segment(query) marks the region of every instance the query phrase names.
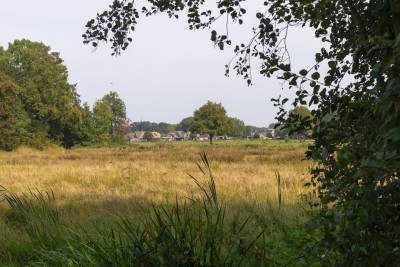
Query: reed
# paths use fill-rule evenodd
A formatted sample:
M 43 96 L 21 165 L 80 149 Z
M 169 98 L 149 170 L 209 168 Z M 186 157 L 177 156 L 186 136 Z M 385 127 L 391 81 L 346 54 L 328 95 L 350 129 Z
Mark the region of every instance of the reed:
M 4 187 L 0 189 L 0 197 L 4 197 L 4 199 L 8 204 L 10 208 L 6 216 L 6 220 L 10 223 L 22 227 L 36 245 L 47 247 L 52 245 L 57 235 L 56 231 L 60 224 L 58 212 L 54 206 L 55 198 L 53 192 L 31 191 L 30 189 L 27 194 L 23 193 L 21 197 L 14 193 L 10 193 Z
M 278 206 L 279 210 L 281 209 L 282 205 L 282 192 L 281 181 L 281 177 L 279 173 L 280 172 L 275 172 L 277 183 L 278 202 Z

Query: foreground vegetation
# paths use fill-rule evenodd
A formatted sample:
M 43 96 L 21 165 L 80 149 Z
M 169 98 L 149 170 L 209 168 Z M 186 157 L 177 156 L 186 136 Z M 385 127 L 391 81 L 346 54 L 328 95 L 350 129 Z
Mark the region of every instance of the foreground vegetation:
M 137 144 L 130 147 L 67 150 L 53 149 L 41 152 L 25 148 L 9 153 L 0 153 L 0 170 L 1 184 L 4 188 L 0 212 L 0 257 L 5 265 L 17 266 L 22 265 L 86 265 L 101 266 L 162 265 L 284 265 L 290 263 L 297 265 L 307 265 L 313 261 L 311 255 L 306 256 L 304 242 L 313 237 L 303 231 L 305 222 L 309 221 L 306 203 L 314 193 L 303 186 L 310 163 L 302 160 L 307 142 L 269 141 L 216 142 L 214 146 L 191 142 Z M 203 152 L 207 155 L 201 160 L 200 156 Z

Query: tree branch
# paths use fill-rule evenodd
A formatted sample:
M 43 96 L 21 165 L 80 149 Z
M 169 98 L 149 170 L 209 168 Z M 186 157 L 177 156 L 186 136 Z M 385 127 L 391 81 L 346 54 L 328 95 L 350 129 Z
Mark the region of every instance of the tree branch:
M 365 40 L 367 39 L 367 34 L 365 29 L 364 24 L 354 3 L 353 0 L 343 0 L 345 1 L 341 1 L 343 5 L 349 8 L 351 15 L 352 19 L 353 19 L 357 26 L 362 39 Z M 395 1 L 397 0 L 393 0 Z
M 400 32 L 400 3 L 397 1 L 399 0 L 390 0 L 390 4 L 391 8 L 390 13 L 391 11 L 391 15 L 395 37 L 396 38 L 399 36 Z
M 392 22 L 393 30 L 395 35 L 394 38 L 396 44 L 397 39 L 400 38 L 400 3 L 396 0 L 390 0 L 390 13 Z M 398 51 L 396 55 L 395 53 L 395 57 L 394 61 L 395 63 L 394 67 L 395 71 L 396 72 L 398 76 L 400 72 L 400 58 L 399 53 Z M 396 50 L 399 51 L 399 47 L 397 44 Z

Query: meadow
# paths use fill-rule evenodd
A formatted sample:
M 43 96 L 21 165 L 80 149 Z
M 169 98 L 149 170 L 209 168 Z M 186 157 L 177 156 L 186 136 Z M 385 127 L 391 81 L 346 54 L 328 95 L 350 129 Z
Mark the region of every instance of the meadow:
M 301 248 L 293 244 L 295 239 L 303 238 L 302 229 L 309 216 L 306 202 L 312 197 L 312 190 L 303 186 L 308 179 L 308 169 L 312 163 L 303 159 L 308 143 L 299 141 L 264 140 L 260 141 L 219 141 L 212 145 L 201 142 L 140 143 L 122 147 L 102 148 L 78 148 L 71 150 L 54 148 L 43 151 L 21 148 L 14 152 L 0 152 L 0 184 L 3 188 L 0 205 L 0 258 L 3 265 L 16 266 L 48 266 L 54 265 L 75 266 L 83 265 L 98 266 L 142 266 L 160 264 L 174 266 L 190 265 L 197 261 L 199 266 L 209 263 L 228 263 L 226 258 L 233 259 L 231 248 L 215 254 L 231 255 L 219 261 L 212 257 L 213 252 L 200 250 L 204 258 L 192 256 L 183 261 L 181 256 L 165 259 L 162 253 L 156 252 L 157 261 L 150 261 L 149 257 L 142 261 L 130 254 L 130 260 L 122 262 L 122 244 L 128 244 L 120 236 L 140 235 L 140 247 L 150 234 L 144 230 L 150 225 L 158 227 L 163 224 L 176 227 L 176 219 L 180 220 L 179 211 L 187 215 L 187 222 L 204 211 L 206 220 L 196 218 L 201 233 L 205 232 L 206 226 L 211 222 L 209 229 L 217 229 L 212 223 L 220 224 L 222 233 L 229 233 L 229 244 L 237 243 L 235 255 L 240 256 L 242 264 L 277 266 L 288 264 L 307 265 L 308 261 Z M 189 227 L 189 234 L 193 234 L 189 251 L 198 251 L 198 241 L 207 234 L 197 234 Z M 239 251 L 242 242 L 248 244 L 248 254 L 260 256 L 251 264 Z M 182 236 L 187 229 L 174 229 L 171 233 L 178 247 L 185 240 Z M 103 238 L 108 235 L 117 236 L 114 247 L 119 256 L 110 256 L 110 243 Z M 106 249 L 98 247 L 110 259 L 104 260 L 89 244 L 105 244 Z M 207 196 L 218 196 L 217 208 L 206 202 Z M 210 169 L 201 160 L 202 153 L 206 155 Z M 158 241 L 165 227 L 155 234 Z M 209 187 L 215 183 L 215 193 Z M 84 253 L 82 247 L 90 251 Z M 125 264 L 130 261 L 137 264 Z M 168 246 L 170 255 L 172 249 Z

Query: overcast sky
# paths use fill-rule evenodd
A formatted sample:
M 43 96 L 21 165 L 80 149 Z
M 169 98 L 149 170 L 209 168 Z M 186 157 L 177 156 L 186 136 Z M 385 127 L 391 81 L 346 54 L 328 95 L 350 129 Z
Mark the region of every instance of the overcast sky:
M 44 43 L 51 47 L 52 51 L 59 52 L 69 71 L 69 82 L 76 84 L 82 101 L 91 105 L 110 91 L 116 91 L 126 104 L 128 117 L 133 121 L 144 121 L 178 123 L 184 118 L 192 115 L 194 111 L 209 100 L 221 103 L 226 109 L 229 116 L 241 119 L 248 125 L 264 127 L 273 122 L 277 111 L 269 100 L 282 94 L 290 96 L 290 92 L 282 91 L 279 80 L 260 76 L 255 68 L 253 86 L 248 87 L 243 79 L 233 74 L 229 77 L 224 77 L 224 66 L 233 55 L 232 49 L 222 52 L 213 46 L 210 40 L 210 30 L 196 31 L 189 31 L 184 18 L 180 20 L 170 19 L 163 14 L 148 18 L 141 18 L 133 37 L 134 41 L 120 57 L 112 57 L 109 44 L 103 43 L 95 52 L 89 45 L 83 45 L 81 36 L 84 32 L 86 22 L 95 17 L 97 12 L 105 11 L 112 0 L 2 0 L 0 11 L 0 46 L 7 48 L 9 42 L 23 38 Z M 310 33 L 296 28 L 290 32 L 291 58 L 302 67 L 309 67 L 313 58 L 313 53 L 318 46 Z M 247 24 L 243 27 L 230 29 L 237 39 L 246 42 L 250 35 L 251 27 L 256 24 L 255 13 L 260 8 L 253 4 L 263 2 L 256 0 L 249 0 L 246 6 L 248 10 Z

